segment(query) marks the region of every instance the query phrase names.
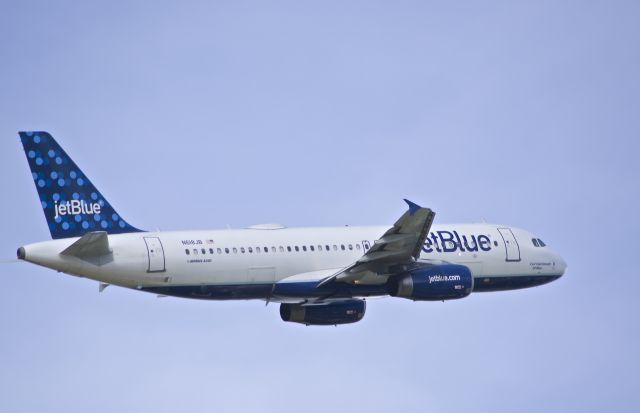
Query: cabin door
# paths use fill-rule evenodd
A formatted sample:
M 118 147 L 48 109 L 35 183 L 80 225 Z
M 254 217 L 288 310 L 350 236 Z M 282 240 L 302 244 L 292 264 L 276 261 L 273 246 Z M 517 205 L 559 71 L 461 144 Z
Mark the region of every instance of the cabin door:
M 161 272 L 165 271 L 165 259 L 163 247 L 161 242 L 158 237 L 143 237 L 147 248 L 148 256 L 148 268 L 147 272 Z
M 504 242 L 506 251 L 506 261 L 520 261 L 520 253 L 519 246 L 515 237 L 513 233 L 510 228 L 497 228 Z

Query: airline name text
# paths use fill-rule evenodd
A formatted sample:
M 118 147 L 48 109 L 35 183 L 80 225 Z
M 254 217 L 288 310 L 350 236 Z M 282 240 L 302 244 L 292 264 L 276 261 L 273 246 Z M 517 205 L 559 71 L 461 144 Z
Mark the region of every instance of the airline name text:
M 425 253 L 440 252 L 457 252 L 455 251 L 465 252 L 490 251 L 492 246 L 488 235 L 459 235 L 457 231 L 436 231 L 429 234 L 426 238 L 422 249 Z
M 55 218 L 66 215 L 91 214 L 100 214 L 101 210 L 101 207 L 99 203 L 87 203 L 83 200 L 73 200 L 60 203 L 60 204 L 56 201 L 54 205 L 55 213 Z

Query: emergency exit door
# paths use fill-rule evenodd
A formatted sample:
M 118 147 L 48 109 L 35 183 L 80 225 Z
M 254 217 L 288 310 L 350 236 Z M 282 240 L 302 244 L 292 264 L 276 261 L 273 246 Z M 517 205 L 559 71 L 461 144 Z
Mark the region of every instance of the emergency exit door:
M 148 256 L 148 272 L 161 272 L 165 271 L 165 259 L 163 247 L 161 242 L 158 237 L 143 237 L 147 248 Z
M 520 261 L 520 253 L 519 246 L 515 237 L 513 233 L 510 228 L 497 228 L 504 242 L 505 247 L 506 251 L 506 261 Z

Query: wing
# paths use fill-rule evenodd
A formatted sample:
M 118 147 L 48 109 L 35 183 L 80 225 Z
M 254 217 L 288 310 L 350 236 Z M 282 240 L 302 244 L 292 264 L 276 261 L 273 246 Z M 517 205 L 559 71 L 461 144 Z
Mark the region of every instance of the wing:
M 331 282 L 357 282 L 368 276 L 376 276 L 392 274 L 395 268 L 414 263 L 419 257 L 422 247 L 431 227 L 435 214 L 431 209 L 421 207 L 405 198 L 409 208 L 383 236 L 375 242 L 373 246 L 356 262 L 342 270 L 322 280 L 318 285 L 318 288 Z

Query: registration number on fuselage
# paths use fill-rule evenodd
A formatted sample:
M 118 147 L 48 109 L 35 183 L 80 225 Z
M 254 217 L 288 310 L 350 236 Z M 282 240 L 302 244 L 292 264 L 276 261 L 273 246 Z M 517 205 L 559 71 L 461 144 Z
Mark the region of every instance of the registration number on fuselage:
M 181 243 L 184 245 L 202 245 L 203 243 L 203 241 L 201 240 L 194 240 L 190 239 L 192 240 L 181 240 Z

